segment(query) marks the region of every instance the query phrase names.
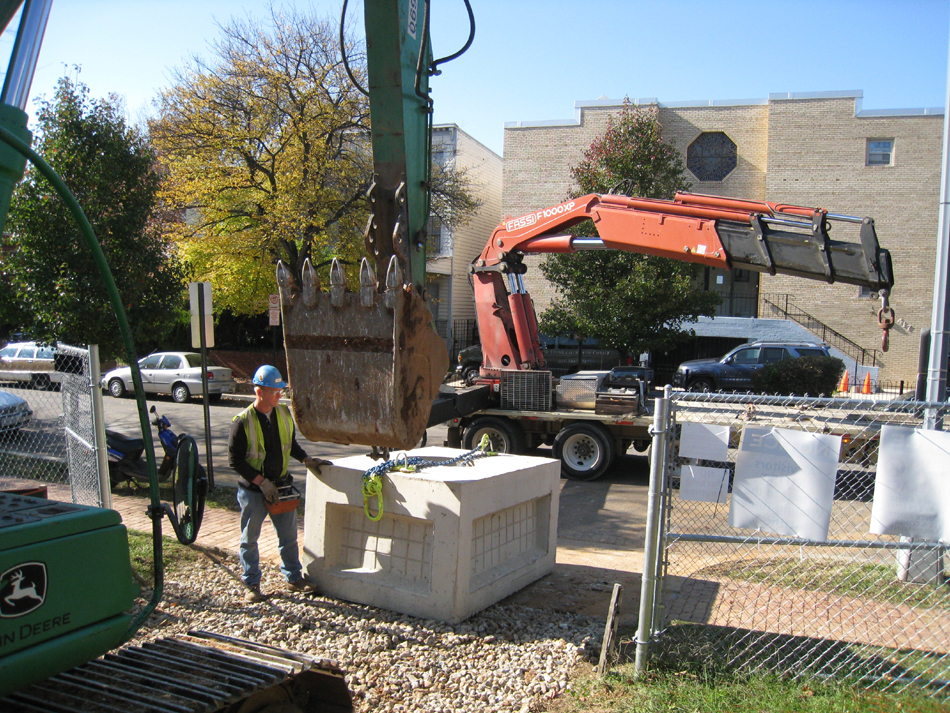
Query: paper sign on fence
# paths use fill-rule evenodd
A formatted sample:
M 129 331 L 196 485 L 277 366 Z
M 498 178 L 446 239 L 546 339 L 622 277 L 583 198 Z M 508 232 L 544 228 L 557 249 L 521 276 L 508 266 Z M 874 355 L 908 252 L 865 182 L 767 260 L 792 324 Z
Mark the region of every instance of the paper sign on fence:
M 747 426 L 743 429 L 738 453 L 729 520 L 730 526 L 758 530 L 823 542 L 827 538 L 834 493 L 834 486 L 841 441 L 840 436 L 776 428 Z
M 886 425 L 882 427 L 871 517 L 870 533 L 907 536 L 918 540 L 950 542 L 950 477 L 946 465 L 950 456 L 950 433 L 945 431 L 921 430 Z
M 730 431 L 729 426 L 724 426 L 687 422 L 682 424 L 679 446 L 679 457 L 717 461 L 726 461 Z
M 701 466 L 683 465 L 681 471 L 679 496 L 681 500 L 720 503 L 727 502 L 729 471 L 723 468 L 713 468 Z

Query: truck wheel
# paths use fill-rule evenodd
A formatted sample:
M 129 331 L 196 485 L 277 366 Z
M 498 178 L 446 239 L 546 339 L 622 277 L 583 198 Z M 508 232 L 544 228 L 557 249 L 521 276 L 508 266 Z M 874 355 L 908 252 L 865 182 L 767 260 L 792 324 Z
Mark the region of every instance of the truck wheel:
M 596 479 L 603 475 L 614 461 L 614 446 L 612 436 L 596 424 L 577 422 L 567 426 L 557 434 L 553 448 L 553 456 L 561 460 L 563 473 L 568 479 L 587 481 Z
M 463 449 L 472 450 L 478 446 L 483 436 L 487 434 L 491 442 L 491 448 L 496 452 L 503 453 L 516 454 L 523 451 L 523 439 L 519 426 L 503 419 L 494 417 L 481 417 L 476 419 L 465 429 L 463 437 Z
M 632 447 L 634 452 L 639 455 L 648 455 L 652 444 L 651 439 L 634 439 L 632 442 Z
M 693 392 L 711 392 L 715 390 L 715 386 L 711 379 L 704 378 L 698 378 L 689 383 L 688 391 Z
M 479 375 L 479 367 L 475 366 L 470 366 L 464 368 L 462 372 L 462 379 L 466 385 L 471 385 L 474 381 Z
M 52 389 L 52 383 L 49 375 L 45 374 L 35 374 L 31 376 L 31 385 L 33 389 L 45 391 Z

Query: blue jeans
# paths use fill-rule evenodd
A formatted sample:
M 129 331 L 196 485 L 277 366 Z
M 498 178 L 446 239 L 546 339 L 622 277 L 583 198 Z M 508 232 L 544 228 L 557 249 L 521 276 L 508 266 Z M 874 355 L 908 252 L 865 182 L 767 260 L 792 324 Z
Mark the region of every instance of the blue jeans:
M 241 537 L 239 551 L 239 559 L 242 569 L 242 581 L 249 586 L 259 585 L 261 578 L 258 542 L 263 522 L 269 515 L 278 538 L 278 550 L 282 561 L 281 570 L 288 582 L 295 582 L 302 579 L 302 568 L 299 557 L 297 539 L 297 517 L 296 510 L 276 515 L 272 515 L 267 512 L 264 495 L 238 486 L 237 497 L 241 510 Z

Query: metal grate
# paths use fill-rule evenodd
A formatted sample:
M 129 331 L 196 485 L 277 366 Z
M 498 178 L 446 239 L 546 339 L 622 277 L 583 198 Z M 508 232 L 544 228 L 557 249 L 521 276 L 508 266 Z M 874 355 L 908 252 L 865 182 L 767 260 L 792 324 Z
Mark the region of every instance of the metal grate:
M 548 371 L 532 371 L 502 370 L 500 381 L 500 407 L 504 409 L 527 411 L 551 411 L 552 389 L 552 373 Z
M 122 649 L 0 699 L 0 709 L 13 713 L 73 713 L 77 711 L 95 711 L 102 713 L 179 713 L 224 711 L 258 691 L 283 683 L 295 677 L 295 686 L 306 686 L 311 696 L 318 695 L 327 711 L 352 711 L 352 704 L 341 670 L 331 663 L 286 650 L 201 631 L 191 631 L 188 635 Z

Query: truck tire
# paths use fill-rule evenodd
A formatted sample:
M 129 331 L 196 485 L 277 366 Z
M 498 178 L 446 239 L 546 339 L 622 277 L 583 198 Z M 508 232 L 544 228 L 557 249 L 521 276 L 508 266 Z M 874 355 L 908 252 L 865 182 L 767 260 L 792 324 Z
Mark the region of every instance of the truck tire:
M 461 376 L 466 385 L 470 385 L 474 383 L 474 380 L 478 378 L 480 374 L 479 367 L 475 366 L 468 366 L 463 369 Z
M 597 424 L 579 422 L 575 422 L 562 429 L 556 436 L 553 448 L 554 457 L 561 460 L 563 473 L 568 479 L 586 481 L 597 479 L 605 473 L 613 463 L 615 455 L 613 437 Z
M 51 390 L 53 386 L 49 374 L 33 374 L 31 377 L 31 385 L 34 390 L 40 390 L 44 391 Z
M 487 434 L 492 444 L 492 449 L 496 452 L 502 453 L 517 454 L 523 452 L 523 437 L 519 426 L 500 417 L 478 417 L 464 430 L 462 447 L 470 451 L 478 446 L 483 436 Z
M 688 391 L 693 392 L 711 392 L 715 391 L 715 386 L 712 380 L 707 378 L 697 378 L 690 382 L 688 387 Z

